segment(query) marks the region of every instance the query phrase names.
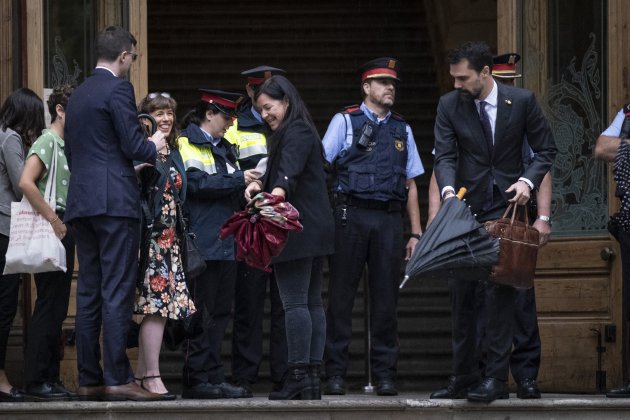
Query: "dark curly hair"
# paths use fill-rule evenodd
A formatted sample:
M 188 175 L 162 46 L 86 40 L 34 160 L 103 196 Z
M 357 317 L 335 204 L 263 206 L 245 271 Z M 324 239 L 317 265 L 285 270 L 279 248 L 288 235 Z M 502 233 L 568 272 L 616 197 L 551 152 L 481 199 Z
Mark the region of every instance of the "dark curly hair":
M 48 108 L 51 118 L 51 124 L 55 121 L 57 117 L 56 108 L 57 105 L 61 105 L 65 110 L 67 106 L 68 101 L 75 88 L 75 85 L 64 84 L 66 85 L 61 85 L 54 88 L 47 101 Z

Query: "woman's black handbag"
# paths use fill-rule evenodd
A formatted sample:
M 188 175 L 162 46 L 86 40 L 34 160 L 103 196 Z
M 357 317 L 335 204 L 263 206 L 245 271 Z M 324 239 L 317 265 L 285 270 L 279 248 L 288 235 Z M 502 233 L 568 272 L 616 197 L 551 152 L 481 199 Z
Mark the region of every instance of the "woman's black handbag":
M 169 174 L 170 186 L 173 196 L 176 200 L 177 222 L 177 230 L 181 239 L 181 254 L 183 267 L 187 282 L 203 273 L 206 268 L 205 260 L 195 242 L 196 235 L 189 231 L 185 220 L 183 216 L 183 210 L 179 196 L 175 186 L 175 182 Z M 170 164 L 164 169 L 165 173 L 170 173 Z M 159 166 L 165 164 L 158 162 Z M 170 163 L 170 155 L 169 160 Z
M 184 232 L 182 244 L 183 248 L 182 253 L 182 259 L 184 271 L 188 280 L 190 280 L 198 276 L 204 272 L 206 268 L 205 260 L 195 243 L 195 234 L 188 231 L 184 224 L 183 226 Z M 181 216 L 181 208 L 179 208 L 178 212 Z M 183 216 L 182 221 L 183 223 Z

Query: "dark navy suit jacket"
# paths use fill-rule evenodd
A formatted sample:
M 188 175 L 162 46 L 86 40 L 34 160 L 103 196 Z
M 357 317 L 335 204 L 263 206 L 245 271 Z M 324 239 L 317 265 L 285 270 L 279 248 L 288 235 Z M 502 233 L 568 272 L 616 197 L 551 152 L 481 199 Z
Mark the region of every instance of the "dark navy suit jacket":
M 550 169 L 556 154 L 556 147 L 551 130 L 532 92 L 523 89 L 497 84 L 498 90 L 497 112 L 493 151 L 489 150 L 481 125 L 478 111 L 473 100 L 462 99 L 458 91 L 453 91 L 440 98 L 435 125 L 435 169 L 436 179 L 440 189 L 449 185 L 457 189 L 462 186 L 468 189 L 466 196 L 468 204 L 477 212 L 485 204 L 488 174 L 491 173 L 506 202 L 510 197 L 504 191 L 521 177 L 528 178 L 537 189 L 544 176 Z M 523 160 L 523 140 L 525 136 L 535 154 L 529 166 L 525 167 Z
M 134 160 L 155 164 L 156 150 L 153 143 L 147 141 L 138 123 L 134 92 L 131 83 L 115 76 L 106 69 L 97 68 L 89 78 L 75 90 L 69 101 L 66 111 L 65 136 L 65 151 L 71 173 L 65 217 L 66 222 L 77 218 L 105 215 L 107 216 L 140 218 L 140 192 L 133 165 Z

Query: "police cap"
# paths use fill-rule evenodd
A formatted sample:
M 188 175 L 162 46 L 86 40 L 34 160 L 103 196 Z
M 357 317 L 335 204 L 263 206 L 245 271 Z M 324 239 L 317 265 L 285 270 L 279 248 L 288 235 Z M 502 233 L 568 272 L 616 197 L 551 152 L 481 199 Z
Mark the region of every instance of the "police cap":
M 264 65 L 241 72 L 241 75 L 247 77 L 248 84 L 253 85 L 259 85 L 269 78 L 274 75 L 281 75 L 286 74 L 286 71 L 282 69 Z
M 222 90 L 200 89 L 198 90 L 202 92 L 201 100 L 212 104 L 221 112 L 229 116 L 236 116 L 236 108 L 243 98 L 243 95 L 237 93 L 221 91 Z
M 500 55 L 493 57 L 493 62 L 492 75 L 497 78 L 508 79 L 519 78 L 523 76 L 516 72 L 516 64 L 521 58 L 519 54 L 513 53 L 508 53 L 506 54 Z
M 399 80 L 398 76 L 399 70 L 399 61 L 390 57 L 380 57 L 367 62 L 360 67 L 359 68 L 359 72 L 362 82 L 372 78 L 389 78 Z

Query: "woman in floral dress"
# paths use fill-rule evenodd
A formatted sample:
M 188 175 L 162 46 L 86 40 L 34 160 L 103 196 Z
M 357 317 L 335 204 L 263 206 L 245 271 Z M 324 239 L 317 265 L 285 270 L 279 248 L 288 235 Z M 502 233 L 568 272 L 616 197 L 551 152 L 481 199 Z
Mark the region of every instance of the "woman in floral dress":
M 163 399 L 175 399 L 175 395 L 168 392 L 161 379 L 159 368 L 159 356 L 165 326 L 167 319 L 182 320 L 191 316 L 195 310 L 194 303 L 190 297 L 182 264 L 182 229 L 177 227 L 178 213 L 185 198 L 186 186 L 185 169 L 176 143 L 177 135 L 174 129 L 176 102 L 168 93 L 151 93 L 144 98 L 138 107 L 140 112 L 149 114 L 157 121 L 157 129 L 164 132 L 168 145 L 166 154 L 159 154 L 155 167 L 147 166 L 143 168 L 140 175 L 143 185 L 143 195 L 142 200 L 144 219 L 140 261 L 141 269 L 145 269 L 143 281 L 138 283 L 136 299 L 136 313 L 145 315 L 140 327 L 138 358 L 136 377 L 142 387 L 149 391 L 163 395 Z M 147 228 L 151 223 L 152 229 Z

